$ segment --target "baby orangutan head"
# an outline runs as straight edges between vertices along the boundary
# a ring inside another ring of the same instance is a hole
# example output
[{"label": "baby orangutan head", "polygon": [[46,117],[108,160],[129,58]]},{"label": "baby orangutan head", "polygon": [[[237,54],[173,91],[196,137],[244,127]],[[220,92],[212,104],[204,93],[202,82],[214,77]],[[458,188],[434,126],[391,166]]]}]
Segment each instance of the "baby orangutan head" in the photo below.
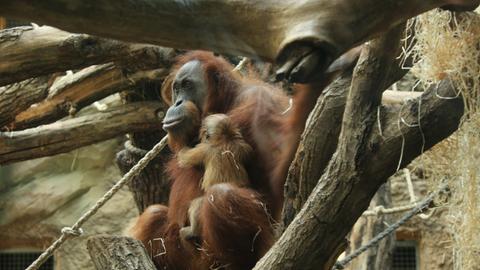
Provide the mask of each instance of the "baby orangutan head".
[{"label": "baby orangutan head", "polygon": [[213,114],[208,116],[204,119],[200,133],[201,142],[207,142],[210,144],[221,144],[227,141],[233,141],[231,140],[242,138],[241,134],[238,128],[233,124],[231,120],[227,115],[223,114]]}]

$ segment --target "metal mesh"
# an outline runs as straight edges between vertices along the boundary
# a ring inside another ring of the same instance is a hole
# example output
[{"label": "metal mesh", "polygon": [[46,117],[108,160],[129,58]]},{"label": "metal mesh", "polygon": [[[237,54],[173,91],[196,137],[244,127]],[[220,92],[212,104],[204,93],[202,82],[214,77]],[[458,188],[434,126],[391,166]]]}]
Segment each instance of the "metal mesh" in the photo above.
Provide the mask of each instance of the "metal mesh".
[{"label": "metal mesh", "polygon": [[416,246],[413,244],[403,244],[399,245],[396,245],[393,252],[392,259],[392,270],[416,270],[417,268],[417,253]]},{"label": "metal mesh", "polygon": [[[0,252],[0,270],[23,270],[27,268],[41,253],[39,252]],[[38,269],[43,270],[54,270],[54,260],[52,256]]]}]

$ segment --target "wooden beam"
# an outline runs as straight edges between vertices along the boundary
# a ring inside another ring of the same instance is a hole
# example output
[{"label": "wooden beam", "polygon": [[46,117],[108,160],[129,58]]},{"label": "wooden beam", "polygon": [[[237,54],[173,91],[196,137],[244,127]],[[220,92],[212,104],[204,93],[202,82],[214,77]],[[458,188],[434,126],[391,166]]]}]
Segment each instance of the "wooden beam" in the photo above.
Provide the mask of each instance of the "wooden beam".
[{"label": "wooden beam", "polygon": [[111,108],[105,111],[69,119],[30,129],[20,131],[4,132],[0,132],[0,164],[4,164],[67,152],[77,148],[112,138],[133,131],[141,131],[155,129],[161,129],[161,117],[166,106],[160,102],[138,102],[125,105],[119,105]]},{"label": "wooden beam", "polygon": [[221,0],[203,1],[147,0],[130,1],[126,0],[44,0],[40,1],[26,0],[0,0],[0,13],[7,16],[55,26],[68,31],[84,33],[134,42],[142,42],[175,48],[196,49],[204,49],[229,54],[263,58],[272,62],[286,48],[293,44],[307,44],[326,53],[326,58],[334,58],[355,45],[394,26],[407,19],[436,7],[452,4],[461,6],[478,4],[480,0],[416,0],[396,1],[374,0],[275,0],[253,1],[247,0],[225,1]]},{"label": "wooden beam", "polygon": [[86,35],[69,33],[52,27],[45,26],[39,27],[23,26],[0,31],[0,86],[20,81],[25,79],[67,70],[82,68],[87,66],[115,61],[124,61],[125,58],[131,59],[137,55],[145,55],[145,50],[149,50],[149,54],[157,55],[159,60],[169,59],[174,50],[149,45],[133,44]]},{"label": "wooden beam", "polygon": [[51,94],[48,98],[24,111],[20,113],[15,117],[15,121],[10,125],[10,129],[16,130],[34,127],[39,125],[53,122],[77,111],[97,100],[99,100],[112,94],[126,89],[146,81],[154,81],[161,82],[169,70],[161,69],[138,71],[128,75],[123,69],[111,63],[87,68],[70,76],[65,80],[53,85],[51,90]]},{"label": "wooden beam", "polygon": [[131,270],[156,270],[156,268],[142,243],[135,239],[127,237],[115,236],[92,236],[87,241],[87,248],[91,258],[97,270],[108,270],[112,269]]}]

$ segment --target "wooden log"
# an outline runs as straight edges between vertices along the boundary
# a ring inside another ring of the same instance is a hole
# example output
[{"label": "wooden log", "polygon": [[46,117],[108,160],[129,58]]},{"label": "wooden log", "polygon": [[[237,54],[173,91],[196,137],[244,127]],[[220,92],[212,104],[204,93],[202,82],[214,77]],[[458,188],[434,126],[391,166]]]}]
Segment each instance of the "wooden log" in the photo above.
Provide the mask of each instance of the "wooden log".
[{"label": "wooden log", "polygon": [[[19,113],[25,110],[33,104],[42,100],[47,97],[49,86],[48,82],[50,76],[44,76],[36,78],[24,80],[24,81],[5,86],[0,87],[0,129],[4,129],[3,127],[14,120],[15,116]],[[13,127],[7,127],[7,129],[11,129]]]},{"label": "wooden log", "polygon": [[254,1],[247,0],[225,1],[219,0],[205,1],[141,0],[137,1],[119,0],[68,0],[45,0],[41,1],[25,0],[0,0],[0,13],[5,16],[27,20],[58,27],[68,31],[86,33],[128,41],[141,42],[176,48],[195,49],[204,49],[228,54],[258,57],[271,61],[277,58],[283,50],[293,44],[307,44],[312,47],[324,51],[326,58],[334,58],[355,45],[396,25],[407,19],[436,7],[448,5],[465,6],[478,5],[479,0],[416,0],[396,1],[374,0],[276,0]]},{"label": "wooden log", "polygon": [[52,85],[49,97],[41,102],[20,113],[15,117],[15,121],[10,125],[12,130],[16,130],[34,127],[39,125],[53,122],[66,116],[74,113],[97,100],[99,100],[112,94],[126,89],[147,81],[161,81],[168,71],[162,68],[153,70],[139,71],[129,74],[122,68],[111,63],[102,65],[90,67],[75,74],[57,84]]},{"label": "wooden log", "polygon": [[[269,252],[258,262],[254,269],[330,269],[345,245],[345,237],[352,227],[354,223],[367,207],[376,191],[397,169],[399,162],[401,167],[405,166],[414,158],[455,131],[463,114],[463,103],[461,99],[438,99],[435,94],[435,87],[431,88],[418,99],[407,102],[404,106],[402,116],[407,123],[421,122],[421,128],[415,128],[405,125],[399,125],[399,109],[386,110],[381,114],[383,126],[381,134],[375,125],[377,112],[375,104],[379,105],[380,99],[378,89],[373,89],[370,94],[357,87],[368,89],[374,82],[378,88],[382,82],[363,78],[352,91],[349,97],[350,105],[346,107],[338,149],[304,206]],[[455,90],[450,82],[444,81],[438,87],[438,93],[447,96],[455,96]],[[373,69],[384,68],[382,60],[373,58],[368,61]],[[380,56],[383,50],[387,51],[384,46],[380,46],[381,50],[373,53]],[[362,69],[362,74],[371,74],[368,70]],[[400,162],[400,152],[403,156]]]},{"label": "wooden log", "polygon": [[154,51],[158,54],[168,54],[173,50],[149,45],[133,44],[86,35],[69,33],[55,28],[46,26],[38,27],[25,26],[23,27],[11,28],[0,31],[0,86],[30,78],[62,71],[81,68],[96,64],[105,63],[133,56],[146,50]]},{"label": "wooden log", "polygon": [[109,270],[113,269],[118,270],[156,270],[156,268],[142,243],[135,239],[127,237],[115,236],[92,236],[87,241],[87,248],[91,258],[97,270]]},{"label": "wooden log", "polygon": [[70,151],[77,148],[112,138],[129,132],[156,129],[160,129],[162,125],[160,116],[163,117],[163,113],[159,114],[165,109],[163,104],[159,102],[139,102],[131,104],[115,106],[105,111],[69,119],[30,129],[20,131],[4,132],[0,132],[0,164],[4,164],[24,160],[53,155]]}]

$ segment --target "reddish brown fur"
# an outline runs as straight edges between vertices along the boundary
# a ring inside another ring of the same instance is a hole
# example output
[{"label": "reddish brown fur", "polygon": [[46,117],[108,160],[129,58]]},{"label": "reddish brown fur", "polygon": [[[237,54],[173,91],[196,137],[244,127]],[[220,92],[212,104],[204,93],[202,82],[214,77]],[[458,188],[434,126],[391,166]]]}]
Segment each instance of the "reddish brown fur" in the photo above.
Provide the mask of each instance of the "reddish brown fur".
[{"label": "reddish brown fur", "polygon": [[203,122],[200,134],[200,140],[202,141],[193,148],[183,148],[177,155],[177,159],[181,167],[190,167],[203,165],[204,169],[204,176],[201,184],[203,191],[215,184],[226,182],[240,186],[246,186],[248,183],[248,175],[244,165],[247,160],[251,158],[252,150],[249,144],[245,142],[239,130],[227,115],[223,114],[214,114],[206,117]]},{"label": "reddish brown fur", "polygon": [[[203,223],[202,229],[202,236],[207,253],[215,254],[215,263],[218,265],[229,265],[228,269],[251,269],[260,258],[268,251],[274,240],[273,233],[266,207],[259,194],[251,189],[236,187],[230,184],[227,183],[215,185],[206,192],[203,207],[202,206],[200,217]],[[227,239],[234,239],[238,241],[227,241]]]},{"label": "reddish brown fur", "polygon": [[[227,115],[223,114],[213,114],[208,116],[204,119],[200,133],[200,140],[202,141],[193,148],[183,148],[177,155],[177,159],[181,167],[185,168],[203,165],[204,169],[204,175],[201,182],[202,190],[206,191],[215,184],[224,183],[228,183],[238,187],[244,187],[248,185],[249,179],[244,164],[251,156],[252,152],[252,148],[244,140],[239,130]],[[199,214],[204,197],[193,200],[190,204],[188,212],[189,226],[183,227],[180,231],[181,238],[185,241],[190,241],[194,244],[201,240],[201,225]]]},{"label": "reddish brown fur", "polygon": [[[319,89],[312,87],[304,87],[294,98],[292,111],[283,113],[288,106],[288,98],[280,91],[262,82],[242,78],[232,72],[233,67],[224,60],[206,52],[193,52],[182,56],[172,72],[174,75],[182,65],[192,60],[201,61],[209,87],[206,103],[199,114],[202,118],[211,113],[227,113],[239,128],[246,141],[254,150],[253,158],[246,165],[252,188],[242,188],[227,184],[216,184],[207,191],[200,210],[200,218],[203,243],[201,252],[179,239],[178,230],[187,223],[187,212],[190,201],[203,195],[199,185],[203,172],[200,168],[180,168],[175,157],[168,163],[168,172],[172,181],[166,225],[157,225],[162,229],[154,230],[148,226],[155,226],[155,217],[144,217],[152,214],[146,211],[140,217],[136,230],[144,243],[149,239],[159,237],[165,238],[167,254],[155,258],[157,265],[169,269],[207,269],[211,266],[228,264],[228,269],[249,269],[266,252],[273,242],[273,232],[267,212],[279,214],[283,198],[283,185],[288,167],[292,159],[307,117],[324,85],[319,85]],[[188,133],[188,139],[170,133],[173,152],[179,151],[179,145],[195,145],[196,137]],[[170,91],[173,75],[165,84],[163,91]],[[170,95],[163,94],[166,99]]]}]

